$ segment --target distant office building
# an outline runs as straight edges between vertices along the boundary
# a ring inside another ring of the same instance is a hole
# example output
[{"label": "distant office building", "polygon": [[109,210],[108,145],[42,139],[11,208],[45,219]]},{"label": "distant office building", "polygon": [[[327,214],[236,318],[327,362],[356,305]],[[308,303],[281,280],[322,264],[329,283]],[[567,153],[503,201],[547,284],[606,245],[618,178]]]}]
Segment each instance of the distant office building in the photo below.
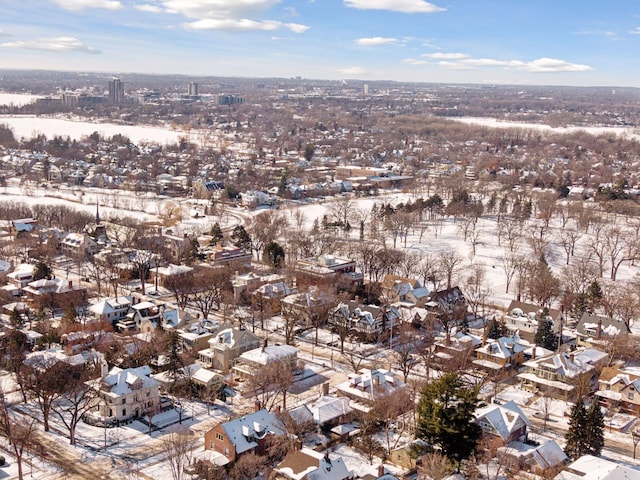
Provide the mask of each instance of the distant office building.
[{"label": "distant office building", "polygon": [[243,104],[245,100],[244,99],[243,97],[235,95],[219,95],[218,97],[218,101],[219,105],[230,105]]},{"label": "distant office building", "polygon": [[369,86],[368,84],[364,84],[363,89],[363,93],[366,95],[370,94],[369,93]]},{"label": "distant office building", "polygon": [[124,82],[117,78],[113,78],[109,80],[109,101],[112,103],[121,103],[125,100],[124,89]]},{"label": "distant office building", "polygon": [[78,106],[79,102],[79,95],[75,93],[65,92],[63,92],[61,97],[62,103],[63,105],[68,106]]},{"label": "distant office building", "polygon": [[197,97],[200,95],[199,90],[199,83],[195,82],[190,82],[188,85],[188,96],[193,97]]}]

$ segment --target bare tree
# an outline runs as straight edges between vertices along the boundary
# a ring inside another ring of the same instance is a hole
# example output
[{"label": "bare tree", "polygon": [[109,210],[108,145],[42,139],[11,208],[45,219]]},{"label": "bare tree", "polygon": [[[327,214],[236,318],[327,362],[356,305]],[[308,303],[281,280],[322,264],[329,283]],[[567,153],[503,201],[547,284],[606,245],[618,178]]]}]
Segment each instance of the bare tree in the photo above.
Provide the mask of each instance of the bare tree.
[{"label": "bare tree", "polygon": [[11,451],[15,456],[18,468],[18,480],[23,480],[23,458],[26,451],[33,444],[36,430],[36,420],[32,418],[28,418],[17,414],[11,410],[6,398],[4,391],[0,390],[0,435],[6,438],[9,444]]},{"label": "bare tree", "polygon": [[419,468],[419,480],[442,480],[448,477],[455,472],[455,468],[446,456],[438,452],[431,452],[433,453],[428,453],[422,457],[421,464]]},{"label": "bare tree", "polygon": [[446,278],[447,289],[451,288],[459,270],[462,267],[463,259],[460,255],[453,251],[446,251],[439,254],[437,260],[438,267],[443,276]]},{"label": "bare tree", "polygon": [[271,411],[275,409],[279,396],[282,396],[282,410],[286,412],[286,396],[288,391],[293,383],[293,372],[290,364],[284,360],[276,360],[265,365],[254,371],[248,382],[248,386],[252,389],[255,396],[261,407]]},{"label": "bare tree", "polygon": [[83,415],[95,406],[95,400],[98,394],[97,390],[87,383],[94,375],[95,369],[90,365],[86,365],[81,368],[68,368],[63,372],[64,389],[61,396],[52,406],[53,411],[58,415],[63,423],[67,428],[69,432],[69,438],[71,446],[76,444],[76,428]]},{"label": "bare tree", "polygon": [[190,466],[192,457],[193,451],[197,442],[197,437],[189,428],[180,427],[161,437],[162,445],[169,465],[169,469],[173,480],[184,480],[186,473],[186,469]]},{"label": "bare tree", "polygon": [[570,261],[570,257],[574,255],[576,243],[581,238],[583,234],[575,230],[562,228],[559,232],[556,237],[558,241],[563,248],[565,252],[566,256],[566,264],[569,265]]},{"label": "bare tree", "polygon": [[505,293],[509,293],[509,288],[514,277],[517,271],[517,267],[519,263],[523,261],[523,257],[509,252],[506,256],[500,256],[501,264],[502,268],[505,273],[506,281],[506,286]]},{"label": "bare tree", "polygon": [[356,213],[356,203],[348,196],[342,196],[330,204],[329,209],[330,214],[334,219],[334,221],[340,225],[344,232],[348,232],[350,222],[354,217]]},{"label": "bare tree", "polygon": [[208,318],[209,314],[215,309],[219,309],[223,300],[225,292],[228,292],[232,290],[230,271],[226,268],[220,268],[200,267],[194,274],[194,287],[189,299],[201,313],[204,319]]}]

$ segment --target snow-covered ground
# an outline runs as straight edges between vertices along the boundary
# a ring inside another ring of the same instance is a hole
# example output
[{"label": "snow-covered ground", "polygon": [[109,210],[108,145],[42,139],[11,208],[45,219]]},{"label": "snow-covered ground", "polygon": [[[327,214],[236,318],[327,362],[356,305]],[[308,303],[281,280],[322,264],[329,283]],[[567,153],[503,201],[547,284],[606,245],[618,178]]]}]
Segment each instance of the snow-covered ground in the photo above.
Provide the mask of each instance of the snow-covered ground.
[{"label": "snow-covered ground", "polygon": [[110,137],[117,134],[121,134],[127,137],[134,143],[139,144],[144,143],[165,145],[178,143],[181,137],[187,137],[194,142],[198,141],[197,134],[157,127],[137,125],[119,125],[110,123],[69,120],[64,118],[46,117],[39,117],[31,115],[2,115],[0,119],[0,124],[7,124],[13,129],[16,139],[25,138],[31,138],[36,134],[41,133],[50,138],[54,136],[70,137],[72,139],[79,140],[83,137],[90,135],[94,132],[98,132],[101,136]]},{"label": "snow-covered ground", "polygon": [[8,93],[0,92],[0,105],[5,105],[9,106],[12,105],[17,107],[25,105],[34,102],[36,99],[41,98],[40,96],[28,94],[24,94]]},{"label": "snow-covered ground", "polygon": [[456,121],[468,124],[485,126],[492,128],[516,128],[527,129],[558,134],[565,134],[574,133],[578,131],[586,132],[595,135],[606,135],[613,134],[617,136],[629,138],[640,139],[640,135],[638,135],[638,129],[630,127],[582,127],[576,126],[554,127],[544,124],[505,121],[494,118],[476,117],[449,117],[450,120]]}]

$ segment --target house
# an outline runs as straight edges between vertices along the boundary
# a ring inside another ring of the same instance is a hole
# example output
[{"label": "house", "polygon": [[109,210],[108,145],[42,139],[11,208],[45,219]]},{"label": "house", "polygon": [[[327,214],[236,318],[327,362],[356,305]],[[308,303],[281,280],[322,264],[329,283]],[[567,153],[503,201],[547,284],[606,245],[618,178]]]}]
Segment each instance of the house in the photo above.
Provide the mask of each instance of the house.
[{"label": "house", "polygon": [[292,371],[298,371],[298,349],[289,345],[266,345],[266,339],[265,344],[261,347],[243,353],[239,356],[237,364],[232,369],[234,374],[244,379],[248,379],[254,376],[258,370],[274,362],[281,361],[286,363]]},{"label": "house", "polygon": [[311,257],[298,260],[294,266],[297,284],[312,283],[322,282],[327,283],[337,282],[347,286],[361,285],[364,278],[362,273],[357,271],[355,261],[347,258],[343,258],[328,254],[315,257]]},{"label": "house", "polygon": [[640,376],[624,372],[625,371],[607,367],[602,370],[599,379],[599,390],[595,393],[602,405],[611,410],[619,410],[624,413],[640,416]]},{"label": "house", "polygon": [[234,295],[234,300],[240,300],[242,296],[248,297],[259,289],[261,286],[271,284],[280,284],[285,282],[287,276],[279,274],[262,274],[251,271],[243,274],[236,272],[232,280]]},{"label": "house", "polygon": [[562,449],[555,440],[549,440],[540,445],[532,445],[517,441],[510,442],[508,445],[498,448],[497,451],[499,462],[507,465],[508,470],[511,474],[515,475],[521,472],[529,472],[535,475],[550,479],[549,475],[556,472],[568,463],[569,459]]},{"label": "house", "polygon": [[575,353],[560,352],[546,357],[532,359],[524,363],[525,371],[517,375],[521,382],[521,387],[526,390],[533,391],[542,391],[546,394],[560,399],[569,400],[574,398],[576,394],[576,387],[580,385],[581,389],[586,389],[590,393],[596,390],[598,376],[608,358],[607,354],[594,349],[588,349]]},{"label": "house", "polygon": [[475,411],[475,422],[482,428],[484,439],[494,446],[503,446],[513,441],[526,442],[527,438],[527,429],[531,427],[531,423],[521,410],[512,400],[502,405],[490,404]]},{"label": "house", "polygon": [[107,372],[107,365],[103,362],[102,369],[102,378],[87,383],[99,393],[95,405],[85,416],[87,423],[102,426],[113,426],[144,415],[151,411],[160,411],[160,404],[159,382],[151,378],[151,370],[149,366],[134,368],[122,369],[116,366]]},{"label": "house", "polygon": [[[391,394],[407,388],[407,384],[401,381],[398,376],[389,370],[381,369],[373,370],[364,368],[357,373],[352,373],[348,375],[348,380],[337,385],[336,388],[338,395],[346,397],[352,400],[351,405],[352,408],[367,413],[378,397]],[[409,404],[406,408],[410,408]]]},{"label": "house", "polygon": [[241,455],[251,452],[261,455],[265,454],[269,447],[269,441],[275,437],[286,435],[286,431],[281,421],[275,413],[268,412],[265,408],[257,411],[217,425],[205,434],[205,449],[213,450],[222,454],[231,462],[235,462]]},{"label": "house", "polygon": [[430,293],[428,289],[422,285],[420,281],[393,275],[387,274],[384,278],[381,284],[381,295],[389,303],[394,303],[399,302],[411,304],[421,308],[424,307]]},{"label": "house", "polygon": [[332,395],[324,394],[314,401],[296,408],[289,412],[294,420],[301,424],[308,420],[322,427],[332,427],[344,422],[346,418],[353,410],[350,405],[349,397],[339,397]]},{"label": "house", "polygon": [[475,350],[476,357],[473,361],[474,366],[485,371],[493,376],[502,377],[507,375],[517,369],[524,361],[524,354],[525,348],[520,342],[519,337],[516,336],[512,337],[501,337],[495,340],[488,340],[486,344],[481,346]]},{"label": "house", "polygon": [[202,249],[202,253],[204,253],[213,266],[227,265],[231,263],[241,265],[246,264],[250,264],[252,256],[251,252],[245,252],[242,248],[230,245],[228,246],[215,245],[217,246],[212,246]]},{"label": "house", "polygon": [[270,480],[345,480],[354,478],[347,468],[342,458],[334,455],[332,459],[328,452],[324,453],[318,452],[309,448],[302,448],[301,450],[290,452],[280,464],[275,467],[270,477]]},{"label": "house", "polygon": [[[522,339],[528,342],[533,343],[539,320],[544,310],[537,305],[520,302],[516,301],[512,301],[509,306],[505,315],[504,319],[509,335],[517,335]],[[560,310],[554,309],[547,309],[547,319],[552,321],[553,325],[553,329],[556,333],[560,332],[562,326],[565,322],[564,315]]]},{"label": "house", "polygon": [[590,455],[584,455],[566,467],[564,471],[557,475],[553,480],[640,480],[640,470],[622,464],[618,461],[609,460],[602,457],[597,457]]},{"label": "house", "polygon": [[229,327],[223,327],[214,332],[212,337],[208,341],[209,348],[198,351],[198,361],[206,367],[225,372],[229,371],[234,364],[237,358],[242,354],[260,347],[262,340],[248,330]]},{"label": "house", "polygon": [[88,309],[91,315],[99,321],[109,322],[114,325],[125,318],[130,306],[132,305],[132,296],[117,296],[119,297],[108,298],[90,306]]},{"label": "house", "polygon": [[456,331],[447,338],[441,338],[436,341],[434,345],[434,362],[440,366],[456,364],[458,368],[464,368],[471,359],[475,349],[482,344],[482,339],[478,336],[460,331]]},{"label": "house", "polygon": [[26,295],[30,303],[37,307],[46,306],[57,308],[61,308],[70,303],[74,305],[80,305],[88,290],[84,287],[74,286],[72,281],[58,278],[46,279],[42,279],[30,282],[27,286],[22,289]]},{"label": "house", "polygon": [[153,276],[151,280],[158,284],[166,287],[171,280],[181,279],[189,276],[194,269],[192,267],[185,265],[177,265],[169,263],[166,267],[156,267],[149,272]]},{"label": "house", "polygon": [[629,334],[630,330],[626,323],[622,320],[590,314],[585,312],[579,321],[576,327],[576,345],[591,348],[601,344],[618,335],[625,334]]},{"label": "house", "polygon": [[450,288],[434,292],[428,297],[428,300],[425,306],[428,310],[438,314],[443,313],[451,315],[460,311],[466,314],[467,308],[467,302],[462,290],[457,286],[455,286]]},{"label": "house", "polygon": [[381,307],[373,305],[363,305],[359,303],[358,298],[355,300],[351,301],[346,304],[341,302],[330,314],[328,321],[329,325],[337,329],[345,329],[353,334],[358,335],[367,340],[375,340],[384,333],[391,334],[393,328],[398,326],[401,319],[401,315],[399,309],[394,306],[385,307]]},{"label": "house", "polygon": [[280,300],[281,310],[287,314],[294,316],[300,319],[299,323],[303,324],[309,327],[316,325],[321,326],[326,323],[326,318],[330,309],[334,306],[330,295],[326,295],[320,290],[316,288],[311,288],[308,292],[294,293],[285,297]]},{"label": "house", "polygon": [[20,264],[15,267],[14,271],[6,275],[8,282],[13,285],[20,289],[26,287],[29,283],[33,281],[33,276],[34,264]]},{"label": "house", "polygon": [[99,245],[86,233],[69,233],[63,237],[60,242],[60,248],[64,254],[79,257],[85,257],[93,255],[99,251]]}]

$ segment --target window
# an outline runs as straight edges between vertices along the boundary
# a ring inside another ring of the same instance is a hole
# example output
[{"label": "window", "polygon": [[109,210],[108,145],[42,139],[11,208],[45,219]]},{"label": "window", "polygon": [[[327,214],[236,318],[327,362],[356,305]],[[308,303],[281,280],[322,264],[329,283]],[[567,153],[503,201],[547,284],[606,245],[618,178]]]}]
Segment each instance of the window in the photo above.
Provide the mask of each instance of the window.
[{"label": "window", "polygon": [[215,435],[216,439],[221,441],[223,440],[223,436],[220,433],[216,432]]},{"label": "window", "polygon": [[126,416],[126,409],[123,409],[122,412],[122,416]]},{"label": "window", "polygon": [[629,400],[633,400],[634,398],[634,394],[633,390],[630,390],[628,393],[628,398]]},{"label": "window", "polygon": [[123,397],[122,402],[123,405],[126,404],[126,398],[124,398]]}]

